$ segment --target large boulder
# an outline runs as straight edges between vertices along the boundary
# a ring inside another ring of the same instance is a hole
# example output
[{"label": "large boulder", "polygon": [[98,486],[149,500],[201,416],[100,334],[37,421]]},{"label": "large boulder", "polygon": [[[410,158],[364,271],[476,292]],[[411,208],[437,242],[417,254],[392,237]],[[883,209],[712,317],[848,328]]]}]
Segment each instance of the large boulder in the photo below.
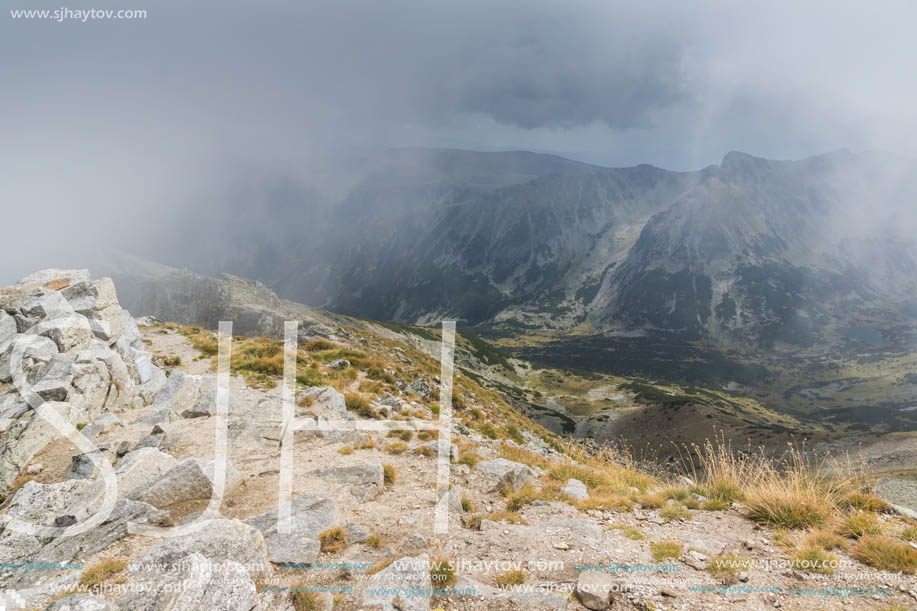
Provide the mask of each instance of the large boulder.
[{"label": "large boulder", "polygon": [[73,284],[62,292],[76,312],[86,317],[94,335],[100,339],[109,343],[114,343],[122,335],[124,328],[124,318],[122,310],[118,302],[114,284],[110,278],[102,278],[94,281],[85,281]]},{"label": "large boulder", "polygon": [[278,533],[278,509],[247,518],[245,523],[257,528],[264,536],[271,562],[278,563],[311,563],[315,561],[320,549],[318,535],[334,526],[338,519],[338,508],[328,496],[317,494],[308,494],[295,497],[291,502],[291,515],[292,529],[290,533]]},{"label": "large boulder", "polygon": [[148,424],[157,424],[170,421],[180,417],[181,413],[193,407],[200,396],[200,377],[192,375],[179,371],[173,371],[168,377],[166,382],[157,395],[149,411],[136,420],[137,423]]},{"label": "large boulder", "polygon": [[323,386],[321,387],[310,387],[300,393],[297,397],[297,401],[301,401],[305,398],[310,398],[315,402],[326,408],[339,413],[346,413],[346,406],[344,396],[331,386]]},{"label": "large boulder", "polygon": [[477,469],[491,478],[495,482],[494,489],[504,487],[514,491],[519,489],[525,484],[534,480],[535,475],[529,467],[523,464],[514,462],[503,458],[499,458],[494,460],[484,462],[477,464]]},{"label": "large boulder", "polygon": [[[61,433],[32,409],[27,409],[9,426],[0,444],[0,493],[5,493],[29,461],[49,443],[61,437]],[[68,402],[47,402],[44,408],[53,410],[65,419],[76,424],[82,414]]]},{"label": "large boulder", "polygon": [[144,566],[161,565],[175,566],[189,554],[196,553],[214,562],[237,562],[243,565],[248,576],[255,577],[272,571],[264,539],[259,530],[241,521],[221,518],[206,521],[203,527],[190,534],[165,539],[155,544],[135,560],[136,572],[144,572]]},{"label": "large boulder", "polygon": [[610,608],[613,599],[619,595],[624,584],[621,580],[610,573],[599,571],[581,571],[577,580],[575,591],[575,595],[585,607],[594,611],[603,611]]},{"label": "large boulder", "polygon": [[[212,388],[202,392],[193,406],[183,411],[180,415],[184,418],[195,418],[212,416],[217,414],[217,388]],[[239,408],[239,403],[230,392],[228,399],[228,414],[236,412]]]},{"label": "large boulder", "polygon": [[215,562],[199,553],[191,553],[179,559],[172,567],[135,572],[131,575],[144,587],[136,589],[141,591],[130,591],[118,601],[123,608],[138,611],[199,611],[203,609],[218,611],[254,611],[262,609],[255,584],[241,563],[231,559]]},{"label": "large boulder", "polygon": [[331,482],[350,486],[350,493],[361,502],[369,500],[379,495],[384,487],[384,470],[382,466],[377,464],[361,464],[342,467],[327,467],[311,471],[309,475],[321,478]]},{"label": "large boulder", "polygon": [[362,606],[383,611],[426,611],[430,609],[429,598],[422,596],[403,597],[394,592],[414,588],[428,590],[433,588],[430,572],[430,559],[425,553],[414,557],[406,557],[396,561],[381,571],[371,576],[354,588],[354,596]]},{"label": "large boulder", "polygon": [[[208,500],[212,497],[214,489],[215,465],[214,460],[199,458],[189,458],[181,461],[170,468],[157,483],[140,496],[139,500],[161,508],[180,502],[190,500]],[[224,494],[228,493],[238,487],[242,481],[241,475],[227,458],[224,490]]]},{"label": "large boulder", "polygon": [[146,447],[127,453],[118,463],[115,472],[118,482],[119,497],[135,500],[147,492],[161,480],[177,463],[174,458],[162,452],[156,448]]}]

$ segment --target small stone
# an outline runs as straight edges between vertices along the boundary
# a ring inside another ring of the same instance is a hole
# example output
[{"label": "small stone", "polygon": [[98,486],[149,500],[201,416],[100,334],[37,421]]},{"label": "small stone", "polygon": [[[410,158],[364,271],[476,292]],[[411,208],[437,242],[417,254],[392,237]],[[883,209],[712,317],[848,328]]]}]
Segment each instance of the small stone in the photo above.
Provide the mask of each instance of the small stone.
[{"label": "small stone", "polygon": [[558,542],[554,542],[552,545],[553,548],[559,550],[569,550],[569,545],[565,542],[560,541]]},{"label": "small stone", "polygon": [[661,588],[660,593],[664,596],[672,598],[676,598],[677,596],[677,591],[676,593],[674,589],[668,587],[665,587]]},{"label": "small stone", "polygon": [[44,466],[40,463],[34,463],[27,468],[27,474],[32,475],[36,475],[42,472]]}]

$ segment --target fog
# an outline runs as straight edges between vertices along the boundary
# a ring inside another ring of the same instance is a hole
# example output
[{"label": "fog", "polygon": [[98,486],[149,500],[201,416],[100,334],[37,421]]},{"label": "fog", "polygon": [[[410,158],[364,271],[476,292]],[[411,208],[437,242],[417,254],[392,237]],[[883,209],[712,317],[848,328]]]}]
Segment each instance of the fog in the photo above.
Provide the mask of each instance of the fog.
[{"label": "fog", "polygon": [[[72,250],[109,245],[166,261],[163,236],[178,226],[200,226],[201,251],[220,236],[218,218],[237,217],[240,210],[271,216],[278,188],[309,207],[330,206],[359,180],[369,161],[391,148],[412,146],[545,151],[610,167],[649,163],[671,169],[694,169],[718,162],[729,149],[775,159],[799,158],[843,147],[856,151],[882,149],[906,156],[917,155],[917,82],[911,77],[917,45],[913,32],[917,9],[913,2],[707,2],[702,9],[681,2],[545,1],[385,2],[186,2],[121,0],[103,8],[147,10],[146,19],[53,20],[14,18],[8,9],[61,9],[45,0],[14,1],[0,16],[0,227],[4,228],[0,281],[3,285],[43,265],[68,265]],[[97,8],[92,2],[70,1],[70,10]],[[280,218],[260,230],[271,232],[287,224]]]}]

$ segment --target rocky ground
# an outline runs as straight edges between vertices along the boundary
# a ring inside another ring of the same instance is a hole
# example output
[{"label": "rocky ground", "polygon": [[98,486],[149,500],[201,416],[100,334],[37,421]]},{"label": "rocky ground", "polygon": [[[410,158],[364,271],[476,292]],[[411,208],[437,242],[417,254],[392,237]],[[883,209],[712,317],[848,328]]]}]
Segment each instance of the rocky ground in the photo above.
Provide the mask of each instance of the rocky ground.
[{"label": "rocky ground", "polygon": [[[904,609],[917,607],[917,576],[887,573],[856,561],[846,548],[833,551],[837,560],[848,565],[823,574],[786,566],[806,533],[771,530],[746,519],[738,502],[719,510],[666,511],[680,505],[674,500],[637,503],[635,508],[593,509],[577,501],[596,492],[577,480],[555,482],[553,466],[570,460],[542,436],[523,429],[516,440],[492,438],[457,417],[449,451],[448,532],[435,534],[437,460],[434,446],[415,429],[400,439],[354,426],[321,430],[328,421],[355,423],[358,417],[348,399],[369,389],[366,371],[342,377],[351,363],[336,361],[318,369],[328,385],[298,386],[295,415],[320,430],[297,430],[292,437],[292,533],[277,532],[282,431],[281,388],[239,371],[230,376],[229,416],[217,414],[213,359],[175,326],[134,319],[117,305],[113,285],[72,272],[47,272],[3,291],[0,315],[0,405],[6,428],[0,450],[0,480],[6,493],[4,529],[0,537],[0,583],[7,609],[290,609],[648,609]],[[91,324],[84,332],[47,331],[26,354],[24,376],[44,401],[98,448],[88,453],[52,430],[22,400],[28,394],[10,367],[18,335],[39,322],[80,315]],[[437,380],[417,371],[411,385],[397,383],[368,401],[372,411],[410,430],[411,423],[434,422],[430,390]],[[104,506],[106,461],[111,462],[118,495],[109,516],[86,532],[65,537]],[[217,505],[211,501],[216,483],[216,439],[225,427],[228,447],[224,494]],[[169,538],[138,533],[131,523],[168,529],[198,523],[201,528]],[[914,525],[898,514],[882,513],[881,528],[891,535]],[[518,490],[556,490],[560,492],[508,507]],[[714,574],[716,562],[730,556],[750,561],[730,574]],[[465,393],[466,409],[488,409],[482,394]],[[23,533],[9,518],[48,527],[42,532]],[[419,357],[400,347],[397,360],[406,366]],[[673,543],[668,558],[654,560],[665,542]],[[730,586],[705,592],[690,590],[699,585]],[[452,588],[453,592],[429,597],[433,588]],[[653,495],[651,489],[633,491],[636,499]],[[429,570],[447,562],[455,571]],[[793,589],[823,590],[794,596]],[[314,593],[292,594],[297,587]]]}]

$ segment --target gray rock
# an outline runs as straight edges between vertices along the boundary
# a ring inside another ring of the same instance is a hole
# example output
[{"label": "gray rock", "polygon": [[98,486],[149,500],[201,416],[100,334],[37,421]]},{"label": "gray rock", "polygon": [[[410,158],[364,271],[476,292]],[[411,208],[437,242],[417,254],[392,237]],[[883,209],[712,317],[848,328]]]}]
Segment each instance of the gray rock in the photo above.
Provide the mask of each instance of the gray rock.
[{"label": "gray rock", "polygon": [[[190,500],[209,500],[213,493],[213,487],[215,472],[215,462],[209,459],[197,458],[188,458],[174,465],[164,474],[160,480],[141,496],[140,500],[156,507],[165,507],[180,502]],[[227,458],[225,479],[224,494],[229,493],[241,484],[242,476]]]},{"label": "gray rock", "polygon": [[45,611],[118,611],[119,607],[103,598],[98,597],[87,594],[74,594],[53,602]]},{"label": "gray rock", "polygon": [[27,276],[19,281],[16,287],[40,286],[57,281],[66,280],[68,286],[74,283],[88,281],[90,277],[89,269],[64,269],[50,268],[37,271]]},{"label": "gray rock", "polygon": [[705,536],[701,537],[689,537],[682,541],[684,549],[695,550],[707,556],[716,556],[722,554],[727,546],[727,542],[714,537]]},{"label": "gray rock", "polygon": [[338,517],[338,508],[328,496],[316,494],[308,494],[294,497],[291,502],[291,533],[278,533],[278,509],[247,518],[245,523],[255,527],[263,534],[271,562],[278,563],[313,563],[318,555],[320,547],[318,535],[336,524]]},{"label": "gray rock", "polygon": [[525,484],[534,480],[534,474],[528,466],[501,458],[484,462],[477,464],[478,470],[490,476],[497,481],[494,488],[506,487],[511,490],[517,490]]},{"label": "gray rock", "polygon": [[158,448],[162,446],[166,436],[164,433],[151,433],[140,439],[134,449],[149,448]]},{"label": "gray rock", "polygon": [[[71,465],[64,479],[91,479],[95,470],[95,466],[90,457],[90,454],[83,453],[79,453],[71,456]],[[98,457],[102,458],[102,452],[95,452]]]},{"label": "gray rock", "polygon": [[347,368],[351,366],[350,360],[345,359],[337,359],[328,364],[333,369],[339,370]]},{"label": "gray rock", "polygon": [[369,532],[359,525],[355,523],[348,523],[344,528],[346,540],[348,544],[352,544],[361,543],[369,537]]},{"label": "gray rock", "polygon": [[331,386],[325,386],[321,387],[312,387],[303,391],[297,396],[297,400],[307,397],[312,397],[315,402],[331,410],[342,413],[346,413],[346,406],[344,396]]},{"label": "gray rock", "polygon": [[362,606],[388,611],[429,611],[429,598],[421,596],[402,597],[392,594],[384,594],[380,591],[409,588],[432,589],[433,585],[430,576],[429,558],[425,553],[414,557],[406,557],[396,561],[381,571],[370,576],[354,588],[353,594]]},{"label": "gray rock", "polygon": [[[446,502],[450,511],[460,515],[463,511],[460,493],[454,488],[449,489],[438,493],[438,503],[442,502]],[[445,496],[445,501],[442,500]]]},{"label": "gray rock", "polygon": [[405,386],[407,391],[421,397],[425,400],[429,400],[432,394],[432,389],[428,382],[423,377]]},{"label": "gray rock", "polygon": [[121,427],[124,425],[118,417],[111,413],[105,413],[85,427],[81,432],[87,439],[93,439],[100,434],[108,431],[116,427]]},{"label": "gray rock", "polygon": [[[215,562],[235,561],[241,563],[250,577],[255,577],[263,573],[269,573],[271,569],[264,539],[259,530],[244,522],[232,519],[217,518],[207,521],[202,528],[188,535],[166,539],[155,544],[134,561],[139,565],[161,563],[169,564],[179,561],[190,553],[197,553]],[[142,568],[137,569],[142,572]]]},{"label": "gray rock", "polygon": [[[217,406],[216,402],[217,396],[217,391],[214,387],[214,389],[203,391],[194,405],[181,413],[184,418],[191,418],[208,417],[217,414]],[[238,401],[229,393],[228,412],[231,414],[238,411],[239,407]]]},{"label": "gray rock", "polygon": [[15,319],[4,311],[0,309],[0,345],[17,334],[17,328]]},{"label": "gray rock", "polygon": [[173,371],[168,377],[164,385],[157,395],[151,407],[151,412],[139,418],[136,422],[146,424],[154,424],[170,421],[194,406],[200,395],[200,379],[196,376],[188,375],[180,371]]},{"label": "gray rock", "polygon": [[402,543],[400,550],[401,553],[407,556],[412,556],[425,553],[429,550],[429,545],[426,537],[419,533],[414,532],[407,535]]},{"label": "gray rock", "polygon": [[[34,410],[28,409],[11,424],[0,442],[0,494],[4,494],[19,474],[33,457],[51,442],[61,437],[60,433],[49,423],[38,415]],[[47,402],[44,407],[53,410],[68,421],[75,425],[80,413],[68,402]]]},{"label": "gray rock", "polygon": [[215,562],[199,553],[190,553],[176,560],[172,570],[148,570],[131,574],[145,586],[142,591],[127,592],[119,601],[123,608],[139,611],[198,611],[202,609],[211,609],[217,611],[252,611],[262,609],[255,585],[242,564],[232,559],[227,559]]},{"label": "gray rock", "polygon": [[175,459],[155,448],[143,448],[126,454],[118,463],[115,470],[119,488],[119,497],[135,500],[148,491],[166,475],[177,463]]},{"label": "gray rock", "polygon": [[529,592],[507,590],[490,586],[460,575],[453,588],[457,590],[474,590],[474,600],[492,601],[509,600],[520,608],[557,611],[565,610],[569,601],[568,597],[556,591],[535,589]]},{"label": "gray rock", "polygon": [[349,485],[351,494],[362,502],[369,500],[381,493],[384,485],[384,471],[382,466],[377,464],[363,464],[344,467],[330,467],[311,471],[309,475],[339,484]]},{"label": "gray rock", "polygon": [[118,305],[116,290],[113,281],[106,277],[92,281],[88,280],[73,283],[68,287],[62,290],[61,294],[69,301],[71,307],[77,312],[83,314],[95,311],[99,311],[114,305]]},{"label": "gray rock", "polygon": [[50,338],[57,346],[60,351],[63,352],[82,350],[89,348],[92,337],[91,325],[82,317],[74,315],[66,318],[60,318],[60,324],[41,332],[41,335]]},{"label": "gray rock", "polygon": [[623,584],[611,574],[599,571],[581,571],[578,577],[575,592],[576,596],[586,608],[596,611],[604,611],[610,607],[612,599],[617,597]]},{"label": "gray rock", "polygon": [[568,479],[566,485],[561,489],[561,493],[565,494],[577,500],[583,500],[589,497],[588,491],[584,483],[575,479]]}]

